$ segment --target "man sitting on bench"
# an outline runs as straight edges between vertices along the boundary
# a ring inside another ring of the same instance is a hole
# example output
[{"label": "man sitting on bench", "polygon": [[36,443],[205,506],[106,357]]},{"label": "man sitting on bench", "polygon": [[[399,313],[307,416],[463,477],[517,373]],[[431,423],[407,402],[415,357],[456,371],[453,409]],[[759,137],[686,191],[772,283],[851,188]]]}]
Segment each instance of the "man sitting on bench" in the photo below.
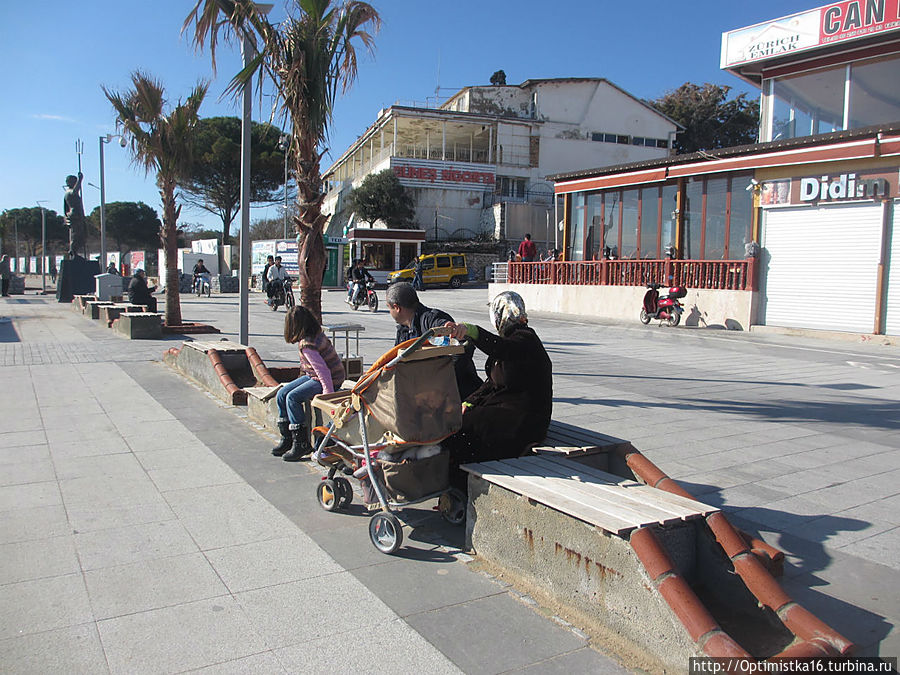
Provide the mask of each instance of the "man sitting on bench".
[{"label": "man sitting on bench", "polygon": [[157,312],[157,299],[150,294],[157,288],[155,286],[149,289],[146,279],[146,274],[143,269],[139,268],[135,270],[127,291],[129,300],[133,304],[146,306],[149,312]]},{"label": "man sitting on bench", "polygon": [[458,468],[460,464],[518,457],[532,445],[544,440],[550,423],[552,411],[552,363],[540,339],[528,325],[523,298],[515,292],[502,292],[490,303],[491,320],[498,333],[494,334],[477,325],[448,323],[454,330],[454,337],[460,340],[467,338],[473,341],[476,347],[488,355],[486,366],[487,380],[463,401],[463,425],[460,431],[442,443],[451,452],[451,484],[465,491],[468,476]]}]

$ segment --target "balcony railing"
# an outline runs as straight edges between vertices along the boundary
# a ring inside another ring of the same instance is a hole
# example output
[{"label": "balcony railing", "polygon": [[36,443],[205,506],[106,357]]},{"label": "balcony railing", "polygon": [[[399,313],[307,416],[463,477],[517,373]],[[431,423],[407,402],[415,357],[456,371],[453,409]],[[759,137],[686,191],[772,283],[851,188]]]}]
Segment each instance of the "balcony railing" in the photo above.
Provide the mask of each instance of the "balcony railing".
[{"label": "balcony railing", "polygon": [[[639,286],[655,283],[665,286],[685,286],[690,289],[735,290],[756,290],[755,259],[739,260],[665,260],[615,260],[560,262],[500,263],[494,266],[506,265],[506,280],[510,283],[586,285]],[[495,281],[501,276],[495,268]]]}]

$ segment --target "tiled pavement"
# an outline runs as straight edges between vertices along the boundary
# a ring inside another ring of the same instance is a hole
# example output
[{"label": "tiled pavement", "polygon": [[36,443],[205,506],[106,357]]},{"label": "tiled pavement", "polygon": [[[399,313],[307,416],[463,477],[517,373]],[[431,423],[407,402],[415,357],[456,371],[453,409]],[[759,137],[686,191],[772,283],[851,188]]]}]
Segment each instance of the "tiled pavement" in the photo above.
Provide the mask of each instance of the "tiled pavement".
[{"label": "tiled pavement", "polygon": [[501,583],[469,570],[457,557],[460,534],[439,524],[429,508],[412,514],[405,555],[390,558],[376,553],[367,538],[366,520],[358,506],[347,515],[325,514],[315,502],[314,489],[320,474],[307,464],[287,465],[268,454],[270,440],[252,428],[237,414],[167,369],[159,360],[164,349],[179,342],[130,342],[46,299],[28,298],[0,305],[0,313],[14,320],[0,325],[0,584],[0,671],[19,673],[149,673],[189,671],[275,673],[496,673],[536,668],[542,672],[625,672],[618,664],[588,646],[587,637],[536,612]]},{"label": "tiled pavement", "polygon": [[[354,604],[354,596],[343,584],[344,577],[391,611],[390,630],[406,631],[409,658],[430,659],[427,668],[453,667],[467,672],[500,672],[532,665],[537,673],[565,667],[571,673],[613,668],[576,635],[540,617],[495,583],[466,569],[451,556],[459,534],[439,527],[429,511],[413,515],[412,549],[405,558],[385,558],[373,550],[360,523],[364,518],[323,513],[314,503],[312,472],[288,467],[260,451],[267,441],[239,420],[240,411],[223,407],[158,364],[162,350],[179,342],[127,342],[62,308],[31,296],[0,307],[0,314],[13,315],[15,334],[0,326],[3,421],[0,427],[0,459],[16,468],[3,472],[1,540],[12,553],[2,557],[0,593],[15,589],[20,599],[44,592],[31,583],[59,586],[59,593],[73,593],[62,579],[82,579],[87,611],[76,593],[67,604],[65,643],[91,645],[84,653],[104,655],[113,671],[123,663],[118,641],[154,634],[156,623],[103,632],[126,617],[156,616],[161,624],[202,621],[210,610],[225,617],[219,636],[228,644],[155,654],[148,638],[126,660],[131,670],[194,667],[186,652],[206,663],[225,662],[265,671],[265,665],[294,671],[328,658],[355,672],[364,668],[367,649],[344,649],[339,655],[315,627],[338,611],[336,603],[326,617],[306,609],[305,599]],[[900,638],[894,628],[900,615],[900,350],[811,339],[595,323],[544,315],[531,318],[554,360],[555,418],[627,439],[703,501],[724,507],[738,523],[787,552],[787,592],[871,653],[898,655]],[[363,323],[361,350],[367,363],[387,349],[394,337],[389,316],[346,312],[339,293],[325,293],[325,321]],[[296,362],[295,350],[280,339],[282,315],[251,304],[251,343],[271,366]],[[450,311],[461,320],[485,321],[484,289],[438,290],[423,295],[424,302]],[[237,297],[215,296],[212,301],[184,297],[186,319],[211,322],[235,339]],[[248,640],[249,662],[239,659],[228,630],[246,620],[265,643]],[[28,654],[51,627],[37,620],[37,632],[3,641]],[[134,581],[137,577],[192,580],[181,590]],[[68,408],[77,400],[86,423],[63,429]],[[325,585],[310,580],[333,576],[340,581],[334,595],[316,595]],[[290,550],[316,561],[311,567],[285,559]],[[121,528],[109,546],[102,533]],[[276,611],[280,595],[291,601]],[[229,598],[210,607],[209,598]]]}]

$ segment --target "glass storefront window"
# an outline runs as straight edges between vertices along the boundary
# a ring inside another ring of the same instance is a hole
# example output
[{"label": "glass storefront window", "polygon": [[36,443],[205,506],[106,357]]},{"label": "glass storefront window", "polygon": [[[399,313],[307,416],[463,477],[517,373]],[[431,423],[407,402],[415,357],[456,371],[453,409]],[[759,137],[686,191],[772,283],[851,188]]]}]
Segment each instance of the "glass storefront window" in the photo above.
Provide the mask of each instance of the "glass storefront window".
[{"label": "glass storefront window", "polygon": [[364,264],[367,268],[383,270],[394,270],[394,243],[371,243],[367,242],[363,244],[364,250]]},{"label": "glass storefront window", "polygon": [[657,237],[659,230],[659,187],[641,189],[641,223],[640,246],[640,256],[645,259],[656,259],[660,257],[657,244]]},{"label": "glass storefront window", "polygon": [[684,227],[683,258],[688,259],[698,259],[702,258],[701,247],[703,222],[702,215],[703,178],[688,181],[685,187],[684,212]]},{"label": "glass storefront window", "polygon": [[846,75],[846,67],[842,65],[835,67],[778,79],[774,81],[772,96],[767,97],[767,101],[772,111],[772,122],[769,140],[781,140],[810,135],[818,132],[821,127],[839,129],[843,128],[844,95]]},{"label": "glass storefront window", "polygon": [[569,246],[571,253],[570,260],[584,260],[583,237],[584,239],[584,225],[586,209],[586,195],[583,193],[577,193],[571,196],[571,202],[570,217],[568,225],[569,235]]},{"label": "glass storefront window", "polygon": [[603,193],[596,192],[588,195],[587,209],[588,215],[588,232],[586,237],[585,254],[585,259],[599,259],[598,251],[602,249],[603,243],[602,239],[603,235]]},{"label": "glass storefront window", "polygon": [[662,230],[661,241],[662,251],[659,253],[662,258],[665,254],[665,248],[676,247],[676,234],[678,185],[673,183],[662,186],[662,203],[661,224]]},{"label": "glass storefront window", "polygon": [[725,240],[727,215],[726,211],[728,188],[728,178],[708,178],[706,188],[706,213],[705,246],[701,254],[704,259],[711,260],[725,259]]},{"label": "glass storefront window", "polygon": [[617,256],[619,251],[618,229],[619,219],[619,209],[621,194],[619,190],[604,192],[604,247],[608,247],[616,252]]},{"label": "glass storefront window", "polygon": [[746,189],[750,179],[749,175],[731,177],[731,204],[727,259],[734,260],[744,259],[745,244],[751,240],[751,232],[753,212],[753,192]]},{"label": "glass storefront window", "polygon": [[621,240],[619,248],[619,257],[623,259],[632,259],[637,257],[637,241],[639,217],[639,207],[640,189],[627,189],[623,191],[622,204],[622,223]]},{"label": "glass storefront window", "polygon": [[893,57],[856,63],[851,66],[850,83],[850,128],[857,128],[900,120],[900,98],[897,94],[900,89],[900,57]]},{"label": "glass storefront window", "polygon": [[416,255],[417,245],[413,243],[399,243],[399,250],[400,256],[399,261],[400,265],[398,269],[403,269],[412,265]]}]

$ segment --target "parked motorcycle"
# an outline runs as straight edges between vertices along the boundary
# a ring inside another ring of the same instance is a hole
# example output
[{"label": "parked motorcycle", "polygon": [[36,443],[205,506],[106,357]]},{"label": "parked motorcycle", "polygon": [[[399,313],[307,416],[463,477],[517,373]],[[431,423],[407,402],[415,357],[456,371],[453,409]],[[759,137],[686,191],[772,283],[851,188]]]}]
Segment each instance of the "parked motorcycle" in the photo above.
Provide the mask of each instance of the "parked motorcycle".
[{"label": "parked motorcycle", "polygon": [[647,285],[648,290],[645,294],[643,300],[643,306],[640,313],[640,319],[643,324],[649,324],[651,319],[658,319],[673,327],[678,325],[683,311],[683,306],[678,300],[686,296],[687,290],[684,286],[670,287],[665,294],[660,295],[659,291],[660,285],[655,283]]},{"label": "parked motorcycle", "polygon": [[[378,308],[378,298],[374,288],[376,284],[374,280],[368,280],[365,285],[365,289],[360,289],[356,296],[355,300],[351,299],[350,303],[353,310],[357,310],[361,306],[368,306],[371,312],[376,312]],[[352,281],[348,283],[348,292],[351,292]]]},{"label": "parked motorcycle", "polygon": [[268,303],[272,311],[276,311],[282,305],[289,309],[295,306],[295,300],[292,289],[292,280],[289,278],[279,282],[278,280],[270,282],[270,284],[273,288],[273,293]]}]

